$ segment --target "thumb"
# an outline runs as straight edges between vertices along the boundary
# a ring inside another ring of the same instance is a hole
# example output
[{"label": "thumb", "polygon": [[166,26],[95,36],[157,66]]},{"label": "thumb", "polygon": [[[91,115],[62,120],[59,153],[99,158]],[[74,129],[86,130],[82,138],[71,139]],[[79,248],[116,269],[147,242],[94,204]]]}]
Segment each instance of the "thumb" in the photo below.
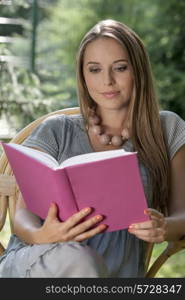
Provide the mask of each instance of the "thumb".
[{"label": "thumb", "polygon": [[57,216],[58,210],[57,205],[53,202],[51,202],[48,212],[47,219],[54,220],[52,219],[57,219],[58,220]]}]

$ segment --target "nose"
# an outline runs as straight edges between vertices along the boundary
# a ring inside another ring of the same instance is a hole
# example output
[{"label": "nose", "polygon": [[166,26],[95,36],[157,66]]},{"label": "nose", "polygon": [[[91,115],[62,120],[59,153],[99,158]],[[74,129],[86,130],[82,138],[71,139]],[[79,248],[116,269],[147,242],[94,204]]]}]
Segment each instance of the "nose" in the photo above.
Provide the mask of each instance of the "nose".
[{"label": "nose", "polygon": [[114,84],[115,81],[111,70],[106,70],[108,71],[104,71],[103,77],[103,81],[104,85],[109,86],[113,84]]}]

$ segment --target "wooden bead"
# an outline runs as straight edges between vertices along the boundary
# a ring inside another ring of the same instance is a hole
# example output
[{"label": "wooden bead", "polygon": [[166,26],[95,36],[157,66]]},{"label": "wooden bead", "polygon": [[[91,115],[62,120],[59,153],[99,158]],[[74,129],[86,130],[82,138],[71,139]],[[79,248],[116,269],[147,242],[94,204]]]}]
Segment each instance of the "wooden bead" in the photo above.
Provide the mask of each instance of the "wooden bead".
[{"label": "wooden bead", "polygon": [[98,135],[101,134],[101,127],[97,125],[93,125],[95,126],[92,126],[92,131],[93,133]]},{"label": "wooden bead", "polygon": [[109,136],[105,134],[103,134],[99,136],[100,143],[104,145],[105,145],[109,144],[111,140]]},{"label": "wooden bead", "polygon": [[92,125],[98,125],[100,122],[100,120],[98,116],[90,116],[88,120],[90,125],[94,126]]},{"label": "wooden bead", "polygon": [[117,146],[121,146],[123,144],[123,140],[121,136],[113,136],[111,140],[112,144],[112,145]]},{"label": "wooden bead", "polygon": [[99,124],[100,122],[100,118],[99,117],[95,115],[94,117],[93,115],[93,120],[95,125]]},{"label": "wooden bead", "polygon": [[122,131],[121,136],[122,134],[123,139],[128,139],[129,137],[129,132],[127,128],[124,128]]},{"label": "wooden bead", "polygon": [[123,129],[120,136],[116,135],[113,135],[112,137],[105,133],[102,132],[104,132],[102,126],[100,125],[101,121],[99,116],[96,115],[95,110],[92,109],[91,108],[89,117],[88,122],[91,126],[90,125],[90,130],[96,135],[98,136],[99,140],[102,145],[106,145],[111,144],[118,147],[122,145],[124,141],[129,139],[129,130],[128,126]]}]

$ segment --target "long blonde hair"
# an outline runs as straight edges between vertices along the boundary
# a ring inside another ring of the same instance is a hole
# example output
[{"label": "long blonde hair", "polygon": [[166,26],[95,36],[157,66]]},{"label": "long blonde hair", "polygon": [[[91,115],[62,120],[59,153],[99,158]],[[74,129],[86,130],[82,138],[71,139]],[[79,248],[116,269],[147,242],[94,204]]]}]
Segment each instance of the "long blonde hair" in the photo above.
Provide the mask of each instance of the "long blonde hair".
[{"label": "long blonde hair", "polygon": [[131,125],[131,131],[132,141],[134,148],[138,153],[138,158],[148,170],[150,174],[151,182],[153,193],[153,206],[167,215],[167,203],[169,195],[170,178],[169,157],[167,148],[161,127],[159,111],[159,107],[157,101],[154,86],[150,62],[143,43],[135,32],[127,26],[117,21],[111,20],[103,20],[96,24],[84,37],[80,44],[77,56],[77,76],[78,98],[81,112],[86,122],[88,121],[88,110],[94,106],[94,102],[88,92],[84,78],[83,71],[83,62],[84,54],[87,44],[99,38],[106,37],[112,38],[118,41],[124,47],[126,47],[132,67],[134,76],[134,86],[133,93],[129,108],[129,122]]}]

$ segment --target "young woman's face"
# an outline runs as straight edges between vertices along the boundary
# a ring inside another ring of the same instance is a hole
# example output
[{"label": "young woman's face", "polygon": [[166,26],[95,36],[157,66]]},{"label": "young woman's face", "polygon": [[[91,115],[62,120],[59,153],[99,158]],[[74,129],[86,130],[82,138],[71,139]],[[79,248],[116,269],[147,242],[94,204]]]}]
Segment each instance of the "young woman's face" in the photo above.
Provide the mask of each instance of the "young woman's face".
[{"label": "young woman's face", "polygon": [[133,87],[134,81],[133,77],[132,68],[130,64],[127,52],[117,41],[111,38],[100,38],[88,44],[85,50],[84,56],[83,67],[83,72],[87,88],[90,95],[92,99],[96,102],[98,106],[102,108],[113,109],[119,109],[124,107],[128,107],[131,98]]}]

